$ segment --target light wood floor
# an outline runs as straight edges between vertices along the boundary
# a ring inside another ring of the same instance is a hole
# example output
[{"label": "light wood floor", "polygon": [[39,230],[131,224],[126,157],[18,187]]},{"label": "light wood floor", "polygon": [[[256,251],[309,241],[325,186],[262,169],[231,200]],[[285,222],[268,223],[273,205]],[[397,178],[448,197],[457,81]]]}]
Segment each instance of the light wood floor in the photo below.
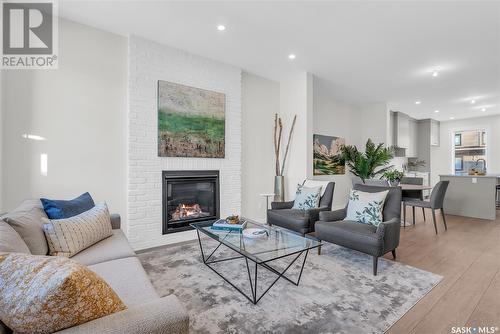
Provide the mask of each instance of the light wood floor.
[{"label": "light wood floor", "polygon": [[[427,212],[427,221],[423,222],[422,213],[417,211],[416,225],[401,229],[400,245],[397,250],[397,261],[444,276],[442,281],[395,324],[389,329],[388,333],[420,333],[424,334],[437,333],[451,333],[451,326],[487,326],[500,327],[500,212],[498,212],[496,221],[481,220],[447,215],[448,230],[444,232],[444,225],[438,216],[438,235],[435,234],[430,211]],[[411,211],[407,210],[407,219],[411,221]],[[391,258],[390,252],[386,257]]]}]

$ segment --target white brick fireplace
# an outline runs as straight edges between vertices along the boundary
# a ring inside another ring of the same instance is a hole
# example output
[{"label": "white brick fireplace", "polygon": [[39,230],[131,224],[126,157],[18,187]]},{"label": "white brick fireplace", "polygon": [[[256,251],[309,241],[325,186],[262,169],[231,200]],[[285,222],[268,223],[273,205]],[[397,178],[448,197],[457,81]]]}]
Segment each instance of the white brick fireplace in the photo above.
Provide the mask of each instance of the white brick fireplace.
[{"label": "white brick fireplace", "polygon": [[[222,217],[241,211],[241,70],[232,66],[201,57],[133,36],[129,39],[128,120],[128,185],[127,206],[128,210],[126,228],[128,237],[134,249],[142,249],[195,238],[194,231],[181,232],[166,235],[162,235],[162,170],[220,170],[220,211]],[[224,93],[226,94],[226,118],[225,159],[186,158],[158,158],[157,149],[157,80],[163,80]]]}]

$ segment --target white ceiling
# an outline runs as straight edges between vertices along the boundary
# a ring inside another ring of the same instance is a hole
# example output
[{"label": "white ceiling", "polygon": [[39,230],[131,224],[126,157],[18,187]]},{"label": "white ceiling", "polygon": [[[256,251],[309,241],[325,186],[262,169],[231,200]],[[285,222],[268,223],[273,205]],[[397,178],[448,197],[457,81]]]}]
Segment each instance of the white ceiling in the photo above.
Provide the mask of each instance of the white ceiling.
[{"label": "white ceiling", "polygon": [[[331,82],[336,98],[356,104],[375,101],[388,101],[391,107],[417,118],[433,118],[446,121],[453,116],[457,119],[500,113],[500,2],[458,1],[396,1],[266,2],[262,1],[244,2],[237,1],[229,2],[103,1],[60,1],[59,7],[60,15],[69,19],[123,35],[132,34],[230,64],[274,80],[279,80],[291,71],[304,70]],[[438,65],[441,69],[438,77],[432,77],[431,72]],[[222,32],[216,30],[217,24],[223,24],[228,28]],[[291,62],[287,56],[292,52],[298,57]],[[473,105],[468,101],[474,97],[477,102]],[[416,100],[422,101],[421,105],[414,105]]]}]

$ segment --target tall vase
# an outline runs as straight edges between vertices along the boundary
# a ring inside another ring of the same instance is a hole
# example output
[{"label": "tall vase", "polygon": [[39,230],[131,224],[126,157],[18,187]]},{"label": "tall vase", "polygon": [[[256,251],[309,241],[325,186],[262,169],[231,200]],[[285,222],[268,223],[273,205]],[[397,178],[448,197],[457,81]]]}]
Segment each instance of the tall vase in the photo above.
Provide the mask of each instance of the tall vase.
[{"label": "tall vase", "polygon": [[275,176],[274,183],[274,192],[275,196],[274,197],[274,201],[279,202],[283,202],[284,200],[284,176],[280,175],[282,176]]}]

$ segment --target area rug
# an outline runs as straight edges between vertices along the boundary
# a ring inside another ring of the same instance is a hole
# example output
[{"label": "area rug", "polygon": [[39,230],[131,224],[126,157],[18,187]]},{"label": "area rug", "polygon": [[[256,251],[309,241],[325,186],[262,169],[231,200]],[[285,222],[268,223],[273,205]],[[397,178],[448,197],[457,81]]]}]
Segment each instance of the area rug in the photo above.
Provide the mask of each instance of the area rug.
[{"label": "area rug", "polygon": [[[324,245],[320,257],[315,250],[309,252],[299,286],[296,286],[281,278],[255,306],[202,262],[198,241],[187,243],[150,250],[138,255],[154,286],[161,296],[175,294],[188,311],[190,319],[190,333],[383,333],[434,287],[438,284],[442,277],[398,262],[384,259],[379,260],[378,276],[372,276],[372,258],[364,254],[331,244]],[[229,277],[230,281],[251,295],[247,268],[243,258],[215,264],[218,271]],[[259,294],[270,285],[276,276],[264,268],[258,268],[258,284]],[[219,258],[238,255],[222,246],[214,256]],[[295,280],[300,272],[300,262],[287,271],[288,276]],[[291,260],[282,259],[272,265],[277,268],[284,268]],[[206,239],[211,248],[217,245]],[[250,265],[252,278],[255,273]]]}]

